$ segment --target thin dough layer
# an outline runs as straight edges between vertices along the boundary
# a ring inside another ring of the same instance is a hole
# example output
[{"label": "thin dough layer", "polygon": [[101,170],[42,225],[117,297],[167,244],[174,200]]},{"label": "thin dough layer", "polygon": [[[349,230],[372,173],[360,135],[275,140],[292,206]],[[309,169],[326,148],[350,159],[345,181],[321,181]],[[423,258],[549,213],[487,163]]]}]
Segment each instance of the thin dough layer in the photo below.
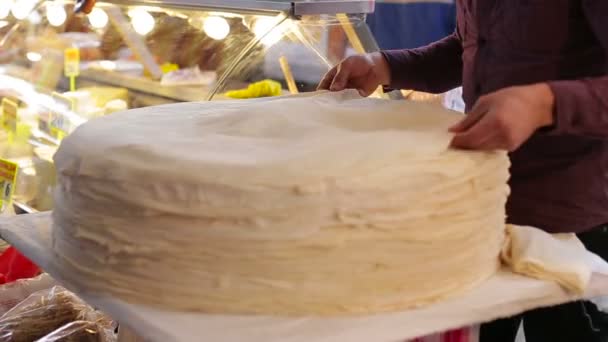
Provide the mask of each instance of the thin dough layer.
[{"label": "thin dough layer", "polygon": [[393,311],[423,305],[463,291],[490,277],[497,270],[503,241],[509,160],[506,154],[449,150],[447,127],[460,118],[456,114],[418,103],[364,99],[351,92],[265,100],[178,104],[130,111],[87,122],[66,139],[55,156],[59,182],[54,213],[53,246],[66,278],[82,289],[117,296],[125,300],[169,309],[238,314],[309,315],[335,316]]}]

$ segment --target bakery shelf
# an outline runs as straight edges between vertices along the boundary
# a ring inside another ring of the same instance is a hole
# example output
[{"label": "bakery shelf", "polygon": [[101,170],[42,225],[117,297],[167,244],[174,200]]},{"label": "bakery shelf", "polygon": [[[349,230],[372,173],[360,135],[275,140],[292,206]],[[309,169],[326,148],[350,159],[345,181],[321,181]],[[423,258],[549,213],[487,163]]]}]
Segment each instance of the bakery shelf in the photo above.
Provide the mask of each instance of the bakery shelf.
[{"label": "bakery shelf", "polygon": [[[138,77],[102,70],[87,70],[82,72],[78,82],[85,85],[105,85],[124,88],[150,96],[170,100],[176,102],[181,102],[204,101],[206,96],[211,89],[207,86],[162,86],[156,81],[143,77]],[[246,87],[248,83],[242,82],[232,82],[231,88],[239,88]]]},{"label": "bakery shelf", "polygon": [[303,0],[297,1],[265,0],[232,0],[228,1],[222,0],[146,0],[142,1],[134,0],[105,0],[108,2],[121,4],[152,5],[166,7],[219,10],[225,11],[227,10],[239,12],[267,13],[287,13],[291,16],[330,14],[347,13],[371,13],[374,9],[374,2],[367,0]]},{"label": "bakery shelf", "polygon": [[144,77],[138,77],[102,70],[87,70],[82,72],[79,82],[87,84],[101,84],[125,88],[138,92],[182,102],[193,101],[199,101],[204,100],[205,94],[209,91],[208,87],[201,86],[199,87],[191,86],[169,87],[159,86],[158,82]]}]

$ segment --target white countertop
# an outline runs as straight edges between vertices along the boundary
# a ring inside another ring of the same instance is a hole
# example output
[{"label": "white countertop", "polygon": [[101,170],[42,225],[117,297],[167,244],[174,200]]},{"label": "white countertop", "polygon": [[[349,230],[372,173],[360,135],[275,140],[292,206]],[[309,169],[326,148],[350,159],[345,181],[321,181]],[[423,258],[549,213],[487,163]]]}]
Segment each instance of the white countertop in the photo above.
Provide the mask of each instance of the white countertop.
[{"label": "white countertop", "polygon": [[[306,341],[343,342],[401,341],[450,329],[474,324],[516,314],[534,308],[559,304],[577,299],[555,284],[519,276],[503,270],[474,290],[461,296],[423,308],[400,312],[353,318],[287,318],[256,316],[228,316],[181,312],[171,312],[129,303],[106,296],[89,293],[77,293],[86,301],[104,311],[145,339],[151,341],[195,341],[240,342],[245,341],[262,342],[302,342]],[[51,220],[50,213],[40,213],[0,219],[0,235],[52,276],[58,275],[50,243]],[[595,273],[584,297],[608,296],[608,277]],[[69,284],[63,284],[70,289]]]}]

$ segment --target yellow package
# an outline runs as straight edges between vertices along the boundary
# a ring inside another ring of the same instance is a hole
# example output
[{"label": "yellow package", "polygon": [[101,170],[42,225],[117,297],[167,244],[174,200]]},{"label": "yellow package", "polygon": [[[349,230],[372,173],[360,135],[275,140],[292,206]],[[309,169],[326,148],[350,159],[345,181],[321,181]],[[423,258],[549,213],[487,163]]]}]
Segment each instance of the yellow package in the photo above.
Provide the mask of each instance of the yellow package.
[{"label": "yellow package", "polygon": [[262,80],[264,81],[257,82],[250,85],[245,89],[230,91],[226,92],[226,96],[232,98],[239,99],[243,99],[264,97],[277,96],[281,95],[282,91],[282,87],[280,83],[272,80]]}]

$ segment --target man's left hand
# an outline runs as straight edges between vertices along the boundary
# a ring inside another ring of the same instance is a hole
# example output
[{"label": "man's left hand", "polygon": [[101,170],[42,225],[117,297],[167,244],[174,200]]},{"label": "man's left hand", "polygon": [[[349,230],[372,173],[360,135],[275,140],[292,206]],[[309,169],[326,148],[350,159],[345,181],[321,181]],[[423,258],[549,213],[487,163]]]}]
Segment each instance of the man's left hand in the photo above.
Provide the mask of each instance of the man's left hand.
[{"label": "man's left hand", "polygon": [[552,125],[553,121],[554,96],[549,86],[545,83],[531,85],[510,87],[480,97],[472,109],[463,120],[450,128],[455,135],[452,141],[452,146],[457,148],[481,150],[503,150],[514,151],[522,144],[536,131],[540,128]]}]

